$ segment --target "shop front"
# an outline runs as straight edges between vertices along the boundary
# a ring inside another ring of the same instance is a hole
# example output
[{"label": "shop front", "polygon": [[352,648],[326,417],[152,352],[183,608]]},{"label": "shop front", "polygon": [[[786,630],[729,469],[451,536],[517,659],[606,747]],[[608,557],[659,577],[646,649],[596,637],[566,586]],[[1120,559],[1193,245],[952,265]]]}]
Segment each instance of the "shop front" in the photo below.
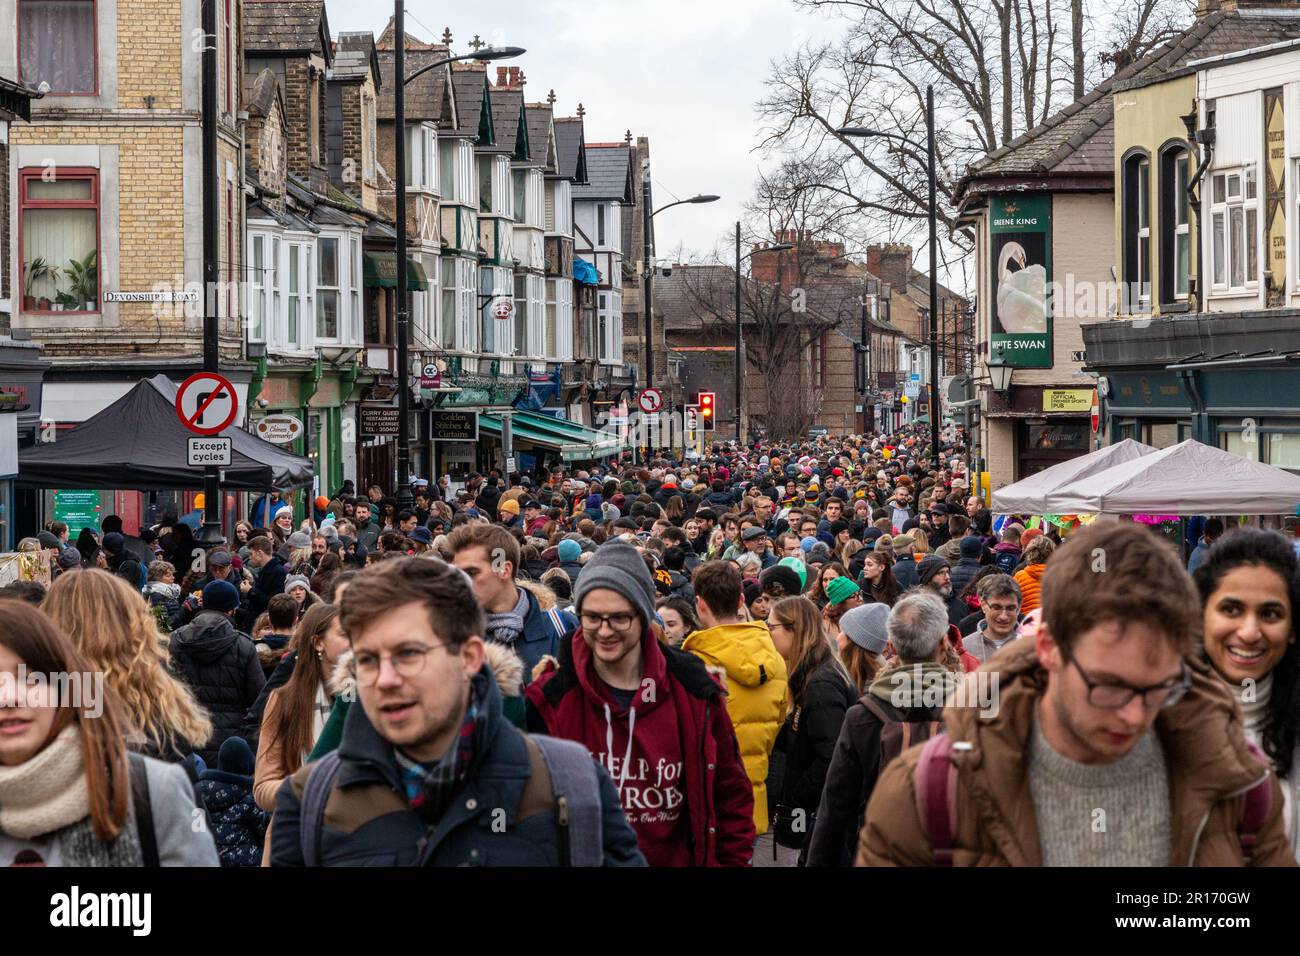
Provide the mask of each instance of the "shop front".
[{"label": "shop front", "polygon": [[982,391],[986,404],[980,411],[985,433],[984,446],[988,460],[998,466],[993,469],[994,486],[999,486],[1026,478],[1058,463],[1088,453],[1094,446],[1091,413],[1095,391],[1090,388],[1036,386],[1014,386],[1006,396],[988,390]]},{"label": "shop front", "polygon": [[1083,327],[1088,363],[1097,373],[1107,436],[1112,443],[1127,436],[1162,449],[1190,438],[1277,467],[1300,471],[1300,309],[1276,309],[1231,315],[1209,314],[1100,323]]}]

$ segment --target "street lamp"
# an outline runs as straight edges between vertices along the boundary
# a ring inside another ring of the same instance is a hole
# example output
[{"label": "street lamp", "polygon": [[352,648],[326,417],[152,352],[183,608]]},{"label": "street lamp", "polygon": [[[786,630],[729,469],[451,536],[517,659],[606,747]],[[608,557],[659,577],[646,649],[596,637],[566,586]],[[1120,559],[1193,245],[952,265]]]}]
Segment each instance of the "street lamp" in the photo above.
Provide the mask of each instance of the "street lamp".
[{"label": "street lamp", "polygon": [[396,467],[398,476],[397,502],[399,510],[411,507],[414,499],[409,485],[410,469],[410,443],[409,292],[406,258],[406,210],[405,123],[404,86],[430,70],[455,62],[467,60],[485,61],[515,58],[527,51],[520,47],[484,48],[474,53],[440,59],[421,67],[407,77],[404,64],[405,41],[403,0],[395,0],[394,19],[394,77],[401,78],[394,90],[395,124],[395,194],[396,249],[398,284],[397,311],[397,337],[399,393],[399,429]]},{"label": "street lamp", "polygon": [[666,210],[684,204],[705,204],[718,201],[721,197],[710,194],[702,194],[670,203],[652,212],[650,204],[650,182],[648,166],[643,175],[643,236],[645,281],[644,304],[644,329],[645,381],[647,389],[653,385],[653,311],[653,287],[654,257],[652,223],[653,217]]},{"label": "street lamp", "polygon": [[991,351],[986,361],[986,367],[988,371],[992,390],[997,394],[1005,396],[1009,393],[1014,372],[1014,366],[1008,363],[1001,347]]},{"label": "street lamp", "polygon": [[735,249],[736,253],[735,276],[735,405],[734,413],[735,425],[735,440],[738,447],[741,443],[741,415],[743,396],[743,381],[744,369],[742,335],[741,302],[741,265],[743,260],[751,257],[757,252],[783,252],[795,248],[791,243],[780,243],[753,250],[742,257],[741,252],[741,224],[738,220],[736,226]]},{"label": "street lamp", "polygon": [[904,143],[912,149],[926,153],[929,197],[928,215],[930,270],[929,331],[930,361],[930,416],[933,465],[937,471],[941,466],[941,455],[939,441],[938,332],[937,259],[937,187],[935,155],[934,94],[932,85],[927,87],[926,110],[927,144],[924,149],[907,137],[866,127],[845,126],[835,131],[842,137],[872,138],[877,137],[891,139]]}]

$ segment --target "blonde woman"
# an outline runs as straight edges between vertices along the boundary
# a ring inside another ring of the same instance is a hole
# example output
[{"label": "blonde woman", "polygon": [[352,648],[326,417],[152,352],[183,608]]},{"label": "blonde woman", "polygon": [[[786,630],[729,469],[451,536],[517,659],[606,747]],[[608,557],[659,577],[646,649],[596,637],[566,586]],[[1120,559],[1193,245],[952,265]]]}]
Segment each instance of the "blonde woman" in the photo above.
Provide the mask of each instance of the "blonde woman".
[{"label": "blonde woman", "polygon": [[170,762],[182,762],[213,735],[211,720],[186,685],[170,673],[166,640],[144,598],[121,578],[95,568],[59,577],[52,585],[42,607],[57,628],[67,636],[95,670],[103,673],[106,684],[121,701],[120,714],[128,745],[134,751]]},{"label": "blonde woman", "polygon": [[822,626],[822,616],[815,604],[806,597],[798,596],[779,599],[768,613],[767,624],[777,651],[784,658],[789,676],[790,712],[774,746],[784,754],[784,772],[779,786],[774,825],[771,864],[756,847],[754,865],[795,865],[801,861],[815,818],[831,759],[846,712],[859,695]]}]

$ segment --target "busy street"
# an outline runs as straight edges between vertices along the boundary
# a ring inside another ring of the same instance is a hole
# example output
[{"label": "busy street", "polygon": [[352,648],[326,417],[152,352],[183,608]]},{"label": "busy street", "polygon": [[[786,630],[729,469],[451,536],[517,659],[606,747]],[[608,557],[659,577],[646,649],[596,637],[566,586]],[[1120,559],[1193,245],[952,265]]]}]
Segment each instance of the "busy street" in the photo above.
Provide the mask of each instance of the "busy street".
[{"label": "busy street", "polygon": [[[765,894],[833,906],[866,889],[873,924],[912,927],[995,900],[1016,900],[1059,939],[1173,929],[1230,937],[1285,925],[1284,869],[1300,848],[1300,0],[746,0],[572,3],[309,0],[0,0],[0,310],[0,869],[18,868],[0,895],[42,931],[105,929],[136,937],[193,939],[196,900],[233,902],[254,877],[277,933],[340,944],[330,923],[386,908],[413,929],[437,919],[476,925],[505,891],[576,926],[597,918],[572,908],[588,888],[621,939],[634,930],[621,899],[648,884],[728,929]],[[464,868],[551,872],[482,883]],[[810,941],[793,903],[771,914]]]}]

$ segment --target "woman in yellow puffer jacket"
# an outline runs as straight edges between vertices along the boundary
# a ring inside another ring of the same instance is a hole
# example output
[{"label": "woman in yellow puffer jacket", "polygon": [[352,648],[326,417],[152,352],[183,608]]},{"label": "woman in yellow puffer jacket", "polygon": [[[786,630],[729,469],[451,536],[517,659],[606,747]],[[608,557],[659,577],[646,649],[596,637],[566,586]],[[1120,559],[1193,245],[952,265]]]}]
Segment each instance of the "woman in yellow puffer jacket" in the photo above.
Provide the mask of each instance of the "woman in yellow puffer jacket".
[{"label": "woman in yellow puffer jacket", "polygon": [[757,836],[768,831],[770,820],[766,790],[769,756],[786,715],[788,689],[786,664],[777,652],[765,622],[742,620],[739,609],[744,605],[740,574],[733,563],[719,561],[702,564],[693,577],[697,610],[703,627],[687,637],[680,648],[698,656],[714,674],[722,677],[727,696],[727,709],[735,730],[741,756],[754,792],[754,820]]}]

